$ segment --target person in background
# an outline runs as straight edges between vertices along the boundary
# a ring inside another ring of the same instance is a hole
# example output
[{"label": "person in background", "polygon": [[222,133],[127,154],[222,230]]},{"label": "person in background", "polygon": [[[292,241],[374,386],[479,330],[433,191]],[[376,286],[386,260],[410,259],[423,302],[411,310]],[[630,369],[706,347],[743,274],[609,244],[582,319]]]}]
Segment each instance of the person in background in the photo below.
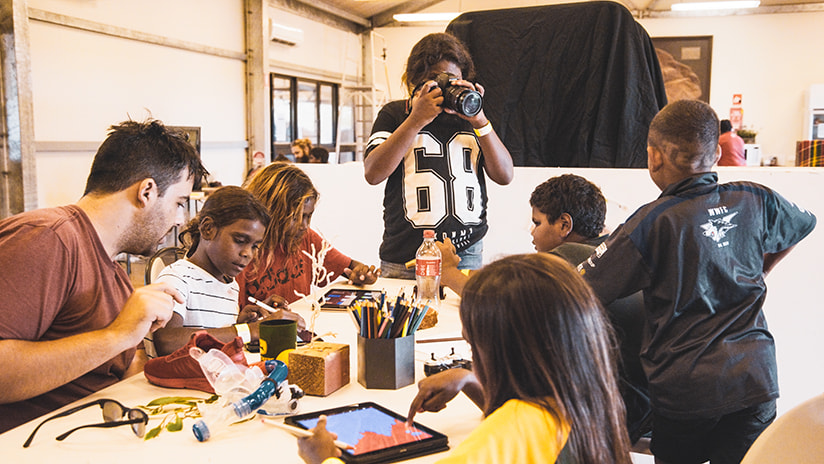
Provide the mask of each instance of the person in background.
[{"label": "person in background", "polygon": [[[312,261],[304,252],[319,254],[323,247],[323,238],[309,226],[319,195],[308,175],[293,163],[271,163],[253,178],[247,189],[267,207],[271,217],[267,227],[262,245],[257,257],[237,276],[241,308],[245,305],[249,296],[264,301],[278,295],[290,303],[302,298],[298,293],[308,296],[312,283]],[[344,274],[355,285],[373,284],[379,275],[374,266],[368,266],[350,258],[334,248],[330,248],[326,254],[323,264],[332,280]]]},{"label": "person in background", "polygon": [[291,162],[291,161],[285,154],[281,153],[279,153],[275,159],[274,161],[279,162]]},{"label": "person in background", "polygon": [[309,159],[309,163],[321,163],[323,164],[328,163],[329,155],[329,151],[325,148],[317,146],[319,147],[314,147],[310,150]]},{"label": "person in background", "polygon": [[142,363],[134,362],[136,347],[147,333],[165,325],[171,316],[174,303],[183,301],[177,291],[165,282],[134,289],[127,274],[113,258],[120,253],[150,255],[173,226],[182,223],[194,182],[205,172],[195,148],[180,133],[169,131],[159,120],[127,121],[112,127],[95,155],[83,196],[73,205],[25,212],[0,221],[0,369],[0,433],[84,397],[142,369]]},{"label": "person in background", "polygon": [[710,170],[720,157],[718,117],[709,105],[695,100],[679,100],[664,107],[651,122],[648,141],[648,169],[652,180],[663,191],[658,199],[640,208],[578,267],[603,304],[635,292],[643,290],[645,325],[640,358],[648,381],[653,411],[651,449],[657,463],[738,463],[761,432],[774,420],[779,392],[774,340],[768,329],[762,308],[766,294],[765,276],[815,227],[816,217],[765,186],[749,182],[718,183],[718,175]]},{"label": "person in background", "polygon": [[450,73],[455,79],[452,85],[478,91],[482,96],[485,88],[471,82],[475,77],[474,65],[467,49],[458,39],[446,32],[426,35],[413,48],[408,58],[403,80],[410,95],[409,99],[390,102],[381,109],[375,121],[365,153],[364,172],[368,184],[375,185],[386,180],[384,196],[384,230],[380,253],[382,275],[386,277],[414,279],[414,269],[408,270],[404,264],[413,259],[422,240],[424,229],[434,229],[439,238],[451,240],[461,258],[461,269],[478,269],[483,261],[483,238],[487,232],[485,172],[494,182],[505,186],[513,179],[513,160],[482,110],[470,118],[444,107],[444,96],[435,79],[440,73]]},{"label": "person in background", "polygon": [[266,164],[265,155],[262,151],[256,151],[253,156],[252,166],[247,173],[246,177],[244,181],[244,185],[248,183],[253,176]]},{"label": "person in background", "polygon": [[309,163],[309,155],[312,148],[312,144],[311,140],[307,138],[297,139],[291,143],[291,153],[293,154],[295,163]]},{"label": "person in background", "polygon": [[720,134],[718,142],[721,148],[721,156],[718,162],[718,166],[747,166],[745,155],[744,140],[734,132],[730,121],[726,119],[720,121]]},{"label": "person in background", "polygon": [[174,313],[165,327],[157,330],[153,335],[153,342],[146,343],[147,355],[156,350],[156,356],[168,355],[187,343],[193,333],[204,329],[215,338],[225,343],[248,333],[251,341],[259,340],[259,322],[265,320],[287,318],[302,321],[300,316],[286,309],[273,313],[256,305],[245,305],[242,313],[238,304],[239,289],[235,278],[254,258],[262,242],[269,219],[268,211],[251,193],[240,187],[229,186],[220,188],[209,195],[197,217],[191,220],[180,234],[180,241],[188,246],[186,258],[173,263],[162,270],[156,281],[169,283],[183,296],[185,303],[175,304]]},{"label": "person in background", "polygon": [[[546,254],[510,255],[475,272],[467,284],[460,305],[460,316],[464,334],[473,352],[473,370],[452,369],[438,373],[419,382],[419,391],[409,407],[408,420],[411,424],[417,413],[441,411],[461,391],[483,410],[485,418],[471,434],[438,463],[538,463],[573,462],[581,464],[631,464],[629,443],[624,422],[624,411],[616,380],[616,363],[613,351],[614,342],[607,318],[596,297],[574,268],[560,258]],[[312,437],[298,439],[299,454],[309,464],[321,463],[340,452],[329,446],[333,435],[326,431],[324,423],[319,422]]]}]

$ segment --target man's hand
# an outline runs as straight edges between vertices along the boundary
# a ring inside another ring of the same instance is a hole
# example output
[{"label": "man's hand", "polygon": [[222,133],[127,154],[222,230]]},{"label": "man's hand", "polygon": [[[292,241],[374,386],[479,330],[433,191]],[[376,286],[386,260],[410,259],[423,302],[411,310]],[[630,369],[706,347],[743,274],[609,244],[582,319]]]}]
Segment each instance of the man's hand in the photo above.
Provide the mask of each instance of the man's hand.
[{"label": "man's hand", "polygon": [[[175,301],[184,303],[182,296],[171,285],[160,283],[139,288],[128,298],[117,318],[104,328],[47,341],[33,341],[9,339],[0,341],[0,389],[0,404],[13,402],[31,398],[66,384],[108,361],[119,353],[137,346],[148,332],[164,326],[171,318]],[[50,375],[44,376],[28,368],[34,365]],[[60,357],[53,354],[60,353]]]},{"label": "man's hand", "polygon": [[167,283],[157,283],[138,288],[133,293],[128,299],[117,318],[105,329],[113,332],[131,346],[137,345],[147,333],[152,332],[165,325],[171,318],[174,306],[174,302],[185,303],[184,299],[176,289]]}]

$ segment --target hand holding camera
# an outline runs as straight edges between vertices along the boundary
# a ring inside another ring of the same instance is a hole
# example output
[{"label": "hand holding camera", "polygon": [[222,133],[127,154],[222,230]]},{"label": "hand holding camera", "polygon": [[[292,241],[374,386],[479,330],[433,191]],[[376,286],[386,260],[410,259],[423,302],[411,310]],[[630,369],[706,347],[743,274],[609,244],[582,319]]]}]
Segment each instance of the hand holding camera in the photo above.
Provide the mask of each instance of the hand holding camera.
[{"label": "hand holding camera", "polygon": [[434,79],[441,91],[444,99],[442,104],[443,108],[451,110],[458,114],[468,117],[474,117],[481,111],[483,103],[482,95],[479,91],[457,84],[457,77],[448,73],[441,73]]},{"label": "hand holding camera", "polygon": [[473,85],[465,81],[460,80],[452,74],[446,73],[441,73],[433,80],[420,84],[413,92],[413,96],[409,102],[410,112],[414,112],[427,122],[431,122],[442,111],[470,118],[474,117],[481,112],[483,103],[482,87],[477,86],[479,90],[475,90]]}]

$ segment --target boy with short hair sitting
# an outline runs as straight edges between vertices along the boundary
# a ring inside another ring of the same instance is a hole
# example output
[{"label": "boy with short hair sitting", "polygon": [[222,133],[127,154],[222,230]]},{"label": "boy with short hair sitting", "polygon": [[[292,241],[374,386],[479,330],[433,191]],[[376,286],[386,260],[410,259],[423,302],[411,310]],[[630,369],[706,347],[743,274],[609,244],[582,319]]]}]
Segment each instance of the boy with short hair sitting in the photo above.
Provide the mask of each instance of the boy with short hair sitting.
[{"label": "boy with short hair sitting", "polygon": [[816,218],[767,187],[749,182],[718,183],[712,167],[720,157],[718,118],[712,108],[700,101],[682,100],[667,105],[651,122],[648,143],[648,170],[653,181],[663,192],[658,199],[640,208],[598,248],[592,256],[578,267],[604,304],[639,290],[643,290],[646,322],[640,360],[647,375],[654,414],[651,449],[658,463],[739,463],[754,440],[774,418],[778,388],[774,341],[768,330],[762,308],[766,292],[764,276],[800,241],[814,229]]},{"label": "boy with short hair sitting", "polygon": [[[607,237],[599,235],[603,232],[606,212],[606,201],[599,187],[581,176],[570,174],[563,174],[549,179],[536,187],[530,197],[533,244],[537,252],[549,252],[565,259],[574,265],[586,259],[597,245]],[[459,259],[450,240],[437,243],[442,253],[442,283],[460,295],[469,274],[462,273],[457,267]]]}]

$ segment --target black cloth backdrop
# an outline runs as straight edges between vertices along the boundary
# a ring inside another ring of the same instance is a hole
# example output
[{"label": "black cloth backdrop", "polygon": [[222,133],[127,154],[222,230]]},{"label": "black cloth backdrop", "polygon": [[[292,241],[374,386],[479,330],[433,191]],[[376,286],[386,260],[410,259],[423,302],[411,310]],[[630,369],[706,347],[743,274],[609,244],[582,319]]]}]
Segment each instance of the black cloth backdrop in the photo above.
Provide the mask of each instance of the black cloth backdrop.
[{"label": "black cloth backdrop", "polygon": [[477,81],[485,87],[484,110],[518,166],[575,167],[646,167],[646,142],[649,124],[653,117],[666,103],[666,94],[659,64],[649,35],[624,6],[612,2],[590,2],[464,13],[450,23],[446,30],[466,43],[477,69]]}]

